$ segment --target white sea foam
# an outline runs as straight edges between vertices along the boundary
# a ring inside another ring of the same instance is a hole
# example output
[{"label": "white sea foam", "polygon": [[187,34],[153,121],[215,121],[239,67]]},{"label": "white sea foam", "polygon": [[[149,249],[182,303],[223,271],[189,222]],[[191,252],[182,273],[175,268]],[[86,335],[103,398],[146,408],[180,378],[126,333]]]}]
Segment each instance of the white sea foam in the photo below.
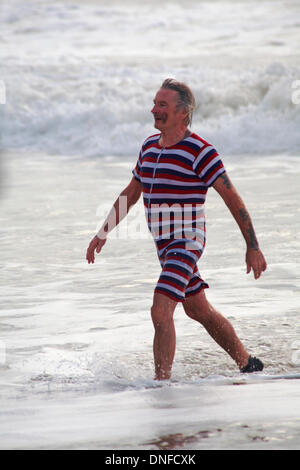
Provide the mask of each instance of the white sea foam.
[{"label": "white sea foam", "polygon": [[300,147],[300,105],[296,104],[297,81],[300,77],[300,62],[297,47],[300,37],[300,25],[296,19],[300,12],[299,1],[288,1],[288,9],[279,2],[272,9],[269,1],[217,2],[187,1],[185,5],[181,3],[135,2],[60,2],[11,0],[2,6],[1,49],[1,69],[0,78],[6,87],[6,105],[0,106],[2,145],[6,148],[69,155],[136,155],[143,140],[154,131],[150,112],[154,95],[165,77],[173,76],[190,84],[195,93],[198,105],[194,118],[193,130],[214,144],[222,154],[260,153],[267,154],[284,152],[298,154]]}]

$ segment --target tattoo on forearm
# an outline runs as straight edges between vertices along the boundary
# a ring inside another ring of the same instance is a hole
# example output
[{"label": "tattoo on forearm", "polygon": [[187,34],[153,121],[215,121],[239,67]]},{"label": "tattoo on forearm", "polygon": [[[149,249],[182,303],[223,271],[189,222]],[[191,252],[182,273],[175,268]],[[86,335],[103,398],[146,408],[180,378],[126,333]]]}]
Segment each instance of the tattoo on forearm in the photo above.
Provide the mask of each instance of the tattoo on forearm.
[{"label": "tattoo on forearm", "polygon": [[255,250],[258,250],[258,241],[257,241],[253,226],[252,226],[251,222],[249,222],[247,232],[249,236],[250,242],[250,247]]},{"label": "tattoo on forearm", "polygon": [[241,219],[245,222],[249,219],[249,217],[248,212],[244,209],[240,209],[240,211],[239,211]]},{"label": "tattoo on forearm", "polygon": [[255,250],[258,250],[258,243],[253,226],[248,213],[245,209],[240,209],[239,213],[241,218],[244,223],[247,223],[248,221],[248,226],[246,229],[246,233],[248,234],[249,238],[249,243],[251,248]]},{"label": "tattoo on forearm", "polygon": [[222,174],[224,175],[221,175],[222,181],[223,179],[223,184],[225,185],[227,189],[230,189],[231,187],[232,186],[230,181],[226,174]]}]

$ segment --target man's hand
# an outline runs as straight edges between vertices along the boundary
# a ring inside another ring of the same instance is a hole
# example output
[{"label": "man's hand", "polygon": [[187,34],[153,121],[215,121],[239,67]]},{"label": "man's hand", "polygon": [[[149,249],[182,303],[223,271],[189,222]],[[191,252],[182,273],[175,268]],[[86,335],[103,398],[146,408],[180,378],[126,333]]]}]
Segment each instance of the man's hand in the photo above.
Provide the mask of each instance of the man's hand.
[{"label": "man's hand", "polygon": [[[132,206],[137,202],[140,197],[142,190],[142,186],[140,182],[133,176],[129,184],[122,192],[118,198],[115,202],[109,214],[98,233],[100,238],[96,235],[92,240],[87,250],[86,257],[88,263],[94,263],[95,259],[95,249],[98,254],[106,242],[106,238],[109,232],[115,228],[127,214],[131,206]],[[124,198],[121,204],[121,197]]]},{"label": "man's hand", "polygon": [[97,253],[99,253],[106,242],[106,237],[105,239],[101,239],[96,236],[91,240],[91,241],[87,250],[86,257],[87,260],[89,264],[92,263],[94,263],[95,259],[95,249]]},{"label": "man's hand", "polygon": [[264,270],[265,271],[267,268],[267,264],[263,254],[259,249],[248,248],[246,254],[247,273],[248,275],[251,271],[252,268],[254,275],[254,279],[258,279]]}]

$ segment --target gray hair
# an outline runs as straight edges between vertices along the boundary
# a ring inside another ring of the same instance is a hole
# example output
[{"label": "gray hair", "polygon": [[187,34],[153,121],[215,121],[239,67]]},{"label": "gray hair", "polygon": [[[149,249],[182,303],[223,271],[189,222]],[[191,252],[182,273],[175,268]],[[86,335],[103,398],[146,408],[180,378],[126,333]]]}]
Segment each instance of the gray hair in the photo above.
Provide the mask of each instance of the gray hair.
[{"label": "gray hair", "polygon": [[188,115],[185,120],[185,123],[188,127],[192,122],[192,118],[193,112],[196,107],[196,103],[195,98],[190,88],[184,83],[171,78],[166,78],[162,84],[161,89],[168,89],[176,91],[178,95],[178,100],[177,109],[183,108],[187,109]]}]

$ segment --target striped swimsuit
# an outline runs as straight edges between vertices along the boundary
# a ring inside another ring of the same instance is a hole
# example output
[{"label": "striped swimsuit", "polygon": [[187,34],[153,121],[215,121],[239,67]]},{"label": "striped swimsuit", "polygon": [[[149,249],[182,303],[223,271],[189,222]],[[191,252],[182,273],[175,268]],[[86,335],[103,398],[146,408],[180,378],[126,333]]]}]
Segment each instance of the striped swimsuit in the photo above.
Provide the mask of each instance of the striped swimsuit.
[{"label": "striped swimsuit", "polygon": [[192,134],[173,146],[162,148],[159,144],[160,134],[153,135],[146,139],[142,147],[133,175],[142,184],[144,206],[149,229],[153,236],[162,270],[155,291],[166,295],[177,302],[183,302],[186,297],[198,293],[201,289],[209,287],[201,278],[196,264],[204,250],[205,242],[205,220],[204,205],[208,189],[225,170],[222,161],[214,148],[193,132]]}]

